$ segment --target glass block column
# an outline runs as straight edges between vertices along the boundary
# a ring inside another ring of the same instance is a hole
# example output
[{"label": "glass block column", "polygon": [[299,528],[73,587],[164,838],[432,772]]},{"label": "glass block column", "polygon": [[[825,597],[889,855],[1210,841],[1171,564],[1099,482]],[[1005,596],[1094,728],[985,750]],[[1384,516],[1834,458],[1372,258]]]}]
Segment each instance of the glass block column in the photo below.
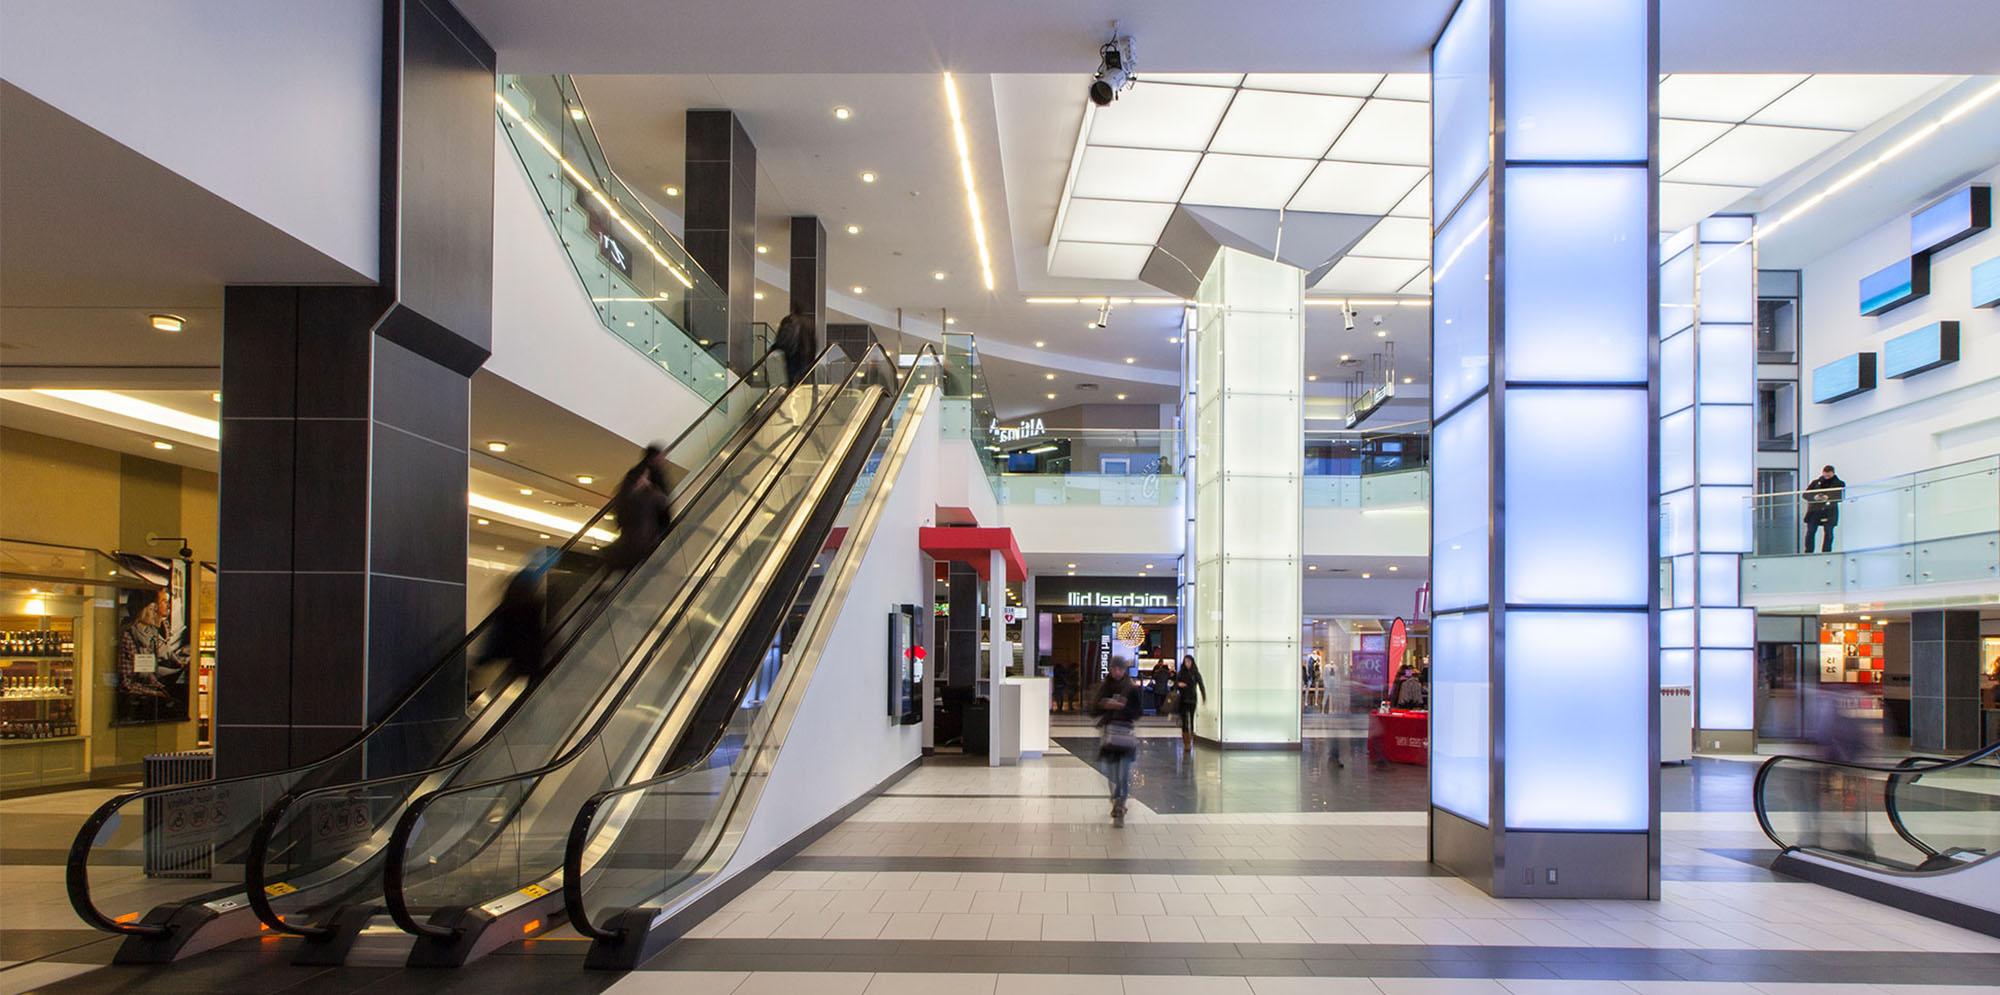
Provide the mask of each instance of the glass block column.
[{"label": "glass block column", "polygon": [[1227,746],[1297,745],[1300,740],[1300,658],[1302,599],[1300,516],[1303,462],[1303,272],[1295,267],[1224,247],[1198,287],[1194,335],[1196,445],[1194,578],[1195,650],[1209,696],[1197,715],[1197,735]]},{"label": "glass block column", "polygon": [[1698,752],[1752,753],[1755,748],[1755,610],[1740,607],[1739,567],[1752,542],[1750,498],[1755,486],[1754,452],[1756,259],[1751,216],[1717,216],[1665,239],[1661,249],[1660,440],[1661,538],[1665,578],[1660,627],[1661,685],[1693,688],[1695,705],[1693,740]]},{"label": "glass block column", "polygon": [[1433,664],[1431,852],[1434,860],[1501,897],[1657,898],[1659,894],[1657,597],[1658,593],[1656,122],[1658,13],[1654,0],[1462,0],[1433,49]]}]

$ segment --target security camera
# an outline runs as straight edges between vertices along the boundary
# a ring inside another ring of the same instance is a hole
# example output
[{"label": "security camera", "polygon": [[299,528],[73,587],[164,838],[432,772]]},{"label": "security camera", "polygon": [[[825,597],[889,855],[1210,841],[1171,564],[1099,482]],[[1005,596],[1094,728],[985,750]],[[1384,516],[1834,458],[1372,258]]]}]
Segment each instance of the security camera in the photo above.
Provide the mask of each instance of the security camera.
[{"label": "security camera", "polygon": [[1100,46],[1100,64],[1088,89],[1090,100],[1098,106],[1108,106],[1124,91],[1130,88],[1135,80],[1136,63],[1133,57],[1132,40],[1129,36],[1122,36]]},{"label": "security camera", "polygon": [[1343,302],[1341,306],[1341,310],[1344,330],[1351,331],[1355,329],[1356,325],[1356,313],[1350,304]]}]

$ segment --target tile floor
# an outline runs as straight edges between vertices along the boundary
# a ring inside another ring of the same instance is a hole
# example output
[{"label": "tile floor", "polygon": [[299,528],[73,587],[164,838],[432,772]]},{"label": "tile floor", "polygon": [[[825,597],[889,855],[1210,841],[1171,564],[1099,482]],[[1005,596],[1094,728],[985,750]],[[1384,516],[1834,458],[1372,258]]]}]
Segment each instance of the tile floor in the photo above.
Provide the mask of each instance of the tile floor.
[{"label": "tile floor", "polygon": [[[23,911],[0,903],[0,991],[104,992],[129,990],[330,993],[671,993],[675,995],[1442,995],[1570,993],[1885,993],[2000,992],[2000,940],[1769,873],[1768,846],[1747,810],[1750,764],[1714,760],[1668,776],[1663,898],[1657,903],[1496,900],[1426,864],[1422,811],[1341,811],[1340,803],[1279,805],[1237,796],[1216,782],[1239,776],[1229,757],[1170,758],[1171,744],[1150,742],[1126,827],[1109,826],[1103,775],[1065,750],[1006,769],[943,759],[920,768],[715,913],[643,969],[623,976],[581,970],[582,944],[558,938],[520,943],[459,972],[405,971],[393,952],[336,969],[292,968],[285,940],[242,943],[167,969],[102,968],[112,948],[68,918],[50,859],[62,843],[40,839],[88,799],[49,795],[30,812],[5,804],[8,887]],[[1349,764],[1352,779],[1407,776]],[[1297,760],[1265,777],[1305,781]]]}]

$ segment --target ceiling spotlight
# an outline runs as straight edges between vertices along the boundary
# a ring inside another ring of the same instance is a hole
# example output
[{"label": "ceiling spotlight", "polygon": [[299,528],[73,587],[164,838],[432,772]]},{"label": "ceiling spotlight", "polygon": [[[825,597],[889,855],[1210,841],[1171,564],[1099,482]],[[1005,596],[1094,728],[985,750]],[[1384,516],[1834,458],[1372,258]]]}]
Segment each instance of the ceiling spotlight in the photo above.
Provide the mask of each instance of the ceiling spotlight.
[{"label": "ceiling spotlight", "polygon": [[762,291],[755,291],[753,294],[753,299],[761,301],[766,298]]},{"label": "ceiling spotlight", "polygon": [[523,496],[531,496],[535,492],[530,488],[519,488],[518,493]]},{"label": "ceiling spotlight", "polygon": [[663,189],[664,194],[671,198],[680,196],[680,191],[678,187],[673,185],[666,185]]},{"label": "ceiling spotlight", "polygon": [[1089,99],[1098,106],[1108,106],[1133,85],[1136,65],[1133,55],[1132,38],[1124,35],[1100,46],[1100,64],[1088,88]]},{"label": "ceiling spotlight", "polygon": [[1310,571],[1317,571],[1318,568],[1316,564],[1309,564],[1307,568]]},{"label": "ceiling spotlight", "polygon": [[1038,340],[1033,343],[1036,348],[1044,348],[1046,344],[1045,341]]},{"label": "ceiling spotlight", "polygon": [[1128,395],[1124,393],[1120,393],[1116,395],[1116,399],[1120,401],[1128,400]]},{"label": "ceiling spotlight", "polygon": [[174,449],[174,445],[168,442],[156,440],[152,442],[152,447],[157,450],[168,451]]},{"label": "ceiling spotlight", "polygon": [[1051,400],[1055,400],[1058,394],[1051,392],[1045,395],[1046,399]]},{"label": "ceiling spotlight", "polygon": [[182,331],[186,320],[178,315],[159,313],[149,315],[150,327],[160,331],[174,333]]},{"label": "ceiling spotlight", "polygon": [[1124,361],[1127,364],[1133,364],[1136,362],[1136,358],[1127,356]]},{"label": "ceiling spotlight", "polygon": [[1387,330],[1383,329],[1378,329],[1376,332],[1377,337],[1386,338],[1388,334]]},{"label": "ceiling spotlight", "polygon": [[221,403],[222,399],[222,394],[219,392],[212,392],[211,397],[212,401],[216,403]]},{"label": "ceiling spotlight", "polygon": [[1399,571],[1399,566],[1391,564],[1388,568],[1389,571],[1394,572]]},{"label": "ceiling spotlight", "polygon": [[1180,344],[1180,337],[1170,337],[1167,341],[1171,344]]},{"label": "ceiling spotlight", "polygon": [[1360,574],[1361,579],[1367,579],[1371,578],[1372,574],[1365,571]]},{"label": "ceiling spotlight", "polygon": [[944,323],[948,326],[955,325],[956,321],[955,317],[946,317]]},{"label": "ceiling spotlight", "polygon": [[857,285],[852,288],[853,293],[857,295],[862,295],[866,293],[866,287],[859,285]]},{"label": "ceiling spotlight", "polygon": [[860,178],[863,183],[870,184],[876,182],[877,174],[872,171],[864,171],[860,174]]},{"label": "ceiling spotlight", "polygon": [[846,226],[846,233],[852,236],[860,234],[862,228],[857,224],[850,224]]},{"label": "ceiling spotlight", "polygon": [[1356,328],[1356,313],[1350,304],[1343,301],[1340,307],[1343,321],[1343,329],[1350,332]]},{"label": "ceiling spotlight", "polygon": [[549,533],[538,533],[538,538],[542,540],[547,540],[552,538]]},{"label": "ceiling spotlight", "polygon": [[1317,374],[1309,374],[1306,379],[1311,382],[1315,382],[1319,379]]},{"label": "ceiling spotlight", "polygon": [[1070,569],[1072,570],[1076,569],[1077,565],[1076,563],[1066,563],[1066,569]]},{"label": "ceiling spotlight", "polygon": [[768,246],[764,244],[757,244],[754,251],[758,254],[768,254]]},{"label": "ceiling spotlight", "polygon": [[475,521],[477,525],[486,526],[491,524],[490,520],[486,518],[476,518]]},{"label": "ceiling spotlight", "polygon": [[1075,570],[1066,571],[1068,576],[1075,576]]},{"label": "ceiling spotlight", "polygon": [[1100,305],[1097,316],[1093,321],[1087,323],[1087,327],[1095,329],[1107,328],[1111,312],[1111,305],[1108,297]]},{"label": "ceiling spotlight", "polygon": [[572,120],[581,121],[586,117],[583,108],[574,106],[569,109],[569,115]]},{"label": "ceiling spotlight", "polygon": [[497,441],[493,441],[486,444],[486,448],[493,453],[504,453],[508,451],[509,447],[508,443]]},{"label": "ceiling spotlight", "polygon": [[[946,279],[947,275],[944,271],[935,271],[932,275],[933,281],[942,281]],[[947,323],[950,323],[950,319],[947,319]]]},{"label": "ceiling spotlight", "polygon": [[575,479],[579,485],[590,485],[594,483],[594,477],[590,475],[578,475]]},{"label": "ceiling spotlight", "polygon": [[1144,564],[1144,569],[1149,570],[1154,569],[1154,564],[1150,563]]},{"label": "ceiling spotlight", "polygon": [[1349,354],[1342,354],[1338,357],[1340,362],[1346,362],[1351,358]]},{"label": "ceiling spotlight", "polygon": [[833,116],[838,120],[845,121],[850,119],[852,115],[851,109],[845,106],[835,106],[832,110]]}]

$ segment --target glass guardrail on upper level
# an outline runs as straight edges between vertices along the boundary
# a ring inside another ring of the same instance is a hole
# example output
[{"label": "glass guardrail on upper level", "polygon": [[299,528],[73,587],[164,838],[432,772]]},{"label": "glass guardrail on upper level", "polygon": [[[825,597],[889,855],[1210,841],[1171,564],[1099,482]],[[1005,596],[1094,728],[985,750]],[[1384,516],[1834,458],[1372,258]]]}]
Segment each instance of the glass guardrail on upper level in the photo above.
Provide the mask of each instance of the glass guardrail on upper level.
[{"label": "glass guardrail on upper level", "polygon": [[496,112],[605,328],[637,349],[707,400],[715,400],[729,385],[722,352],[726,347],[726,298],[719,285],[692,260],[687,251],[610,167],[571,78],[558,75],[501,75],[496,93]]},{"label": "glass guardrail on upper level", "polygon": [[1303,508],[1422,508],[1428,506],[1430,495],[1430,474],[1427,466],[1421,468],[1378,473],[1333,475],[1309,474],[1303,478]]},{"label": "glass guardrail on upper level", "polygon": [[[1810,490],[1753,495],[1746,509],[1753,553],[1743,561],[1744,595],[1802,595],[1820,602],[1853,600],[1850,595],[1886,589],[1985,582],[2000,584],[2000,456],[1992,456],[1865,483],[1845,485],[1834,502],[1818,502]],[[1818,533],[1813,550],[1806,550],[1809,512],[1832,523],[1830,544]]]},{"label": "glass guardrail on upper level", "polygon": [[[979,453],[988,454],[997,451],[997,420],[975,337],[968,333],[946,332],[943,337],[944,350],[943,363],[944,390],[940,410],[942,437],[948,439],[969,439]],[[1002,489],[998,469],[989,458],[980,461],[997,500]]]}]

